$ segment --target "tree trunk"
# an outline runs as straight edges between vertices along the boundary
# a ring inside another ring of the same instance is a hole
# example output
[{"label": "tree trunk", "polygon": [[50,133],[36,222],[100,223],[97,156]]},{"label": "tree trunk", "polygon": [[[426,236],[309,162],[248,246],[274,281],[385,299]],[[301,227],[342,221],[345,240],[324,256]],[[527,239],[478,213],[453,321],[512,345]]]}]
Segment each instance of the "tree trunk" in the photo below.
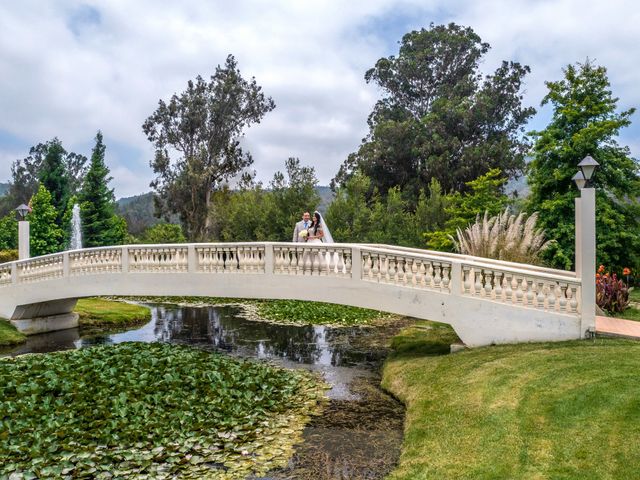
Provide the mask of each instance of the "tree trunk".
[{"label": "tree trunk", "polygon": [[209,216],[209,208],[211,201],[211,196],[212,190],[210,184],[206,190],[205,199],[205,220],[202,240],[208,240],[209,238],[211,223]]}]

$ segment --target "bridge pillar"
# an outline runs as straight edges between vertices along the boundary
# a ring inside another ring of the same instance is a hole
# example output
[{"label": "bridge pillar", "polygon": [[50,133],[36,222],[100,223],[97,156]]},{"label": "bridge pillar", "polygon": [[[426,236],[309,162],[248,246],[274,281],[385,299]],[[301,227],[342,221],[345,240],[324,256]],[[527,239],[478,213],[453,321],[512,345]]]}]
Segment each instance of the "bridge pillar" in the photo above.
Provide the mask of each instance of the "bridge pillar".
[{"label": "bridge pillar", "polygon": [[19,239],[18,243],[19,259],[21,260],[30,258],[30,233],[29,222],[24,220],[18,222],[19,232]]},{"label": "bridge pillar", "polygon": [[575,203],[578,207],[576,229],[576,274],[581,280],[581,297],[580,301],[581,331],[582,336],[586,336],[588,331],[595,331],[596,297],[595,277],[596,273],[596,239],[595,208],[596,188],[582,188],[580,199]]}]

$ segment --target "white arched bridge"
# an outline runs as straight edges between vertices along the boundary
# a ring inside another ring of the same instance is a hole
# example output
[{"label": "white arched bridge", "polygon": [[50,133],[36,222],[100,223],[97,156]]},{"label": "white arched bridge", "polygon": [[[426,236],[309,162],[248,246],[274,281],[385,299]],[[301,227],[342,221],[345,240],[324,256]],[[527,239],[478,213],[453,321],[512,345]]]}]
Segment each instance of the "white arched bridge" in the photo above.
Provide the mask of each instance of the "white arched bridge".
[{"label": "white arched bridge", "polygon": [[93,296],[203,296],[266,299],[291,299],[326,302],[368,308],[450,324],[467,346],[530,341],[561,340],[583,338],[592,326],[593,317],[581,303],[582,284],[576,273],[468,256],[382,245],[275,243],[252,243],[179,244],[165,245],[134,245],[74,250],[0,265],[0,315],[11,320],[20,330],[28,334],[69,328],[77,325],[77,316],[72,312],[78,298]]}]

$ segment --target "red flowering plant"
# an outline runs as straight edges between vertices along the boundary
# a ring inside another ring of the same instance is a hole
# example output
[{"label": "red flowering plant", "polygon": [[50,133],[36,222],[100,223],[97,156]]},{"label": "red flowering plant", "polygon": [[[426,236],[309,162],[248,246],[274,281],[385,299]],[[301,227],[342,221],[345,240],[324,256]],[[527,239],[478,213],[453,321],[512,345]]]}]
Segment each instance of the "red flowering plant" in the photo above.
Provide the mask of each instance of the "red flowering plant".
[{"label": "red flowering plant", "polygon": [[629,292],[627,284],[622,280],[617,278],[616,274],[605,273],[605,267],[600,264],[596,278],[596,303],[602,309],[610,313],[623,312],[629,305]]}]

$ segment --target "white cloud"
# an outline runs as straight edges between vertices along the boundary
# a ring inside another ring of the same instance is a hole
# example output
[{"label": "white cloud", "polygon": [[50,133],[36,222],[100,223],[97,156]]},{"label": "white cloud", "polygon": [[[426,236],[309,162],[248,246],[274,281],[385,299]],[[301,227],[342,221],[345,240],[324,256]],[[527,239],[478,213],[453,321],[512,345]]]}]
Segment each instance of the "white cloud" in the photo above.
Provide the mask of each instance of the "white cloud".
[{"label": "white cloud", "polygon": [[[591,57],[608,68],[614,91],[624,107],[640,104],[640,52],[634,46],[640,44],[640,14],[631,1],[524,0],[506,1],[385,0],[344,2],[334,1],[317,2],[283,1],[189,2],[101,0],[88,4],[73,1],[41,2],[35,0],[0,4],[0,69],[0,180],[8,177],[8,162],[25,154],[29,146],[58,135],[68,149],[86,154],[97,129],[120,147],[107,150],[118,197],[146,191],[152,174],[148,164],[153,152],[140,127],[159,101],[183,90],[187,81],[199,74],[207,78],[229,53],[234,53],[244,76],[254,76],[278,105],[260,124],[247,130],[244,145],[252,152],[260,179],[268,180],[288,156],[299,156],[304,163],[314,165],[323,184],[328,182],[348,153],[355,149],[367,130],[366,119],[379,93],[364,82],[363,74],[380,57],[395,53],[402,34],[412,29],[452,20],[471,27],[493,47],[482,67],[491,72],[502,59],[514,59],[533,67],[527,82],[527,103],[537,106],[545,92],[544,81],[560,78],[562,66]],[[623,132],[622,142],[632,145],[637,156],[638,128]],[[544,126],[545,113],[532,123],[537,128]],[[16,144],[24,143],[22,154]]]}]

